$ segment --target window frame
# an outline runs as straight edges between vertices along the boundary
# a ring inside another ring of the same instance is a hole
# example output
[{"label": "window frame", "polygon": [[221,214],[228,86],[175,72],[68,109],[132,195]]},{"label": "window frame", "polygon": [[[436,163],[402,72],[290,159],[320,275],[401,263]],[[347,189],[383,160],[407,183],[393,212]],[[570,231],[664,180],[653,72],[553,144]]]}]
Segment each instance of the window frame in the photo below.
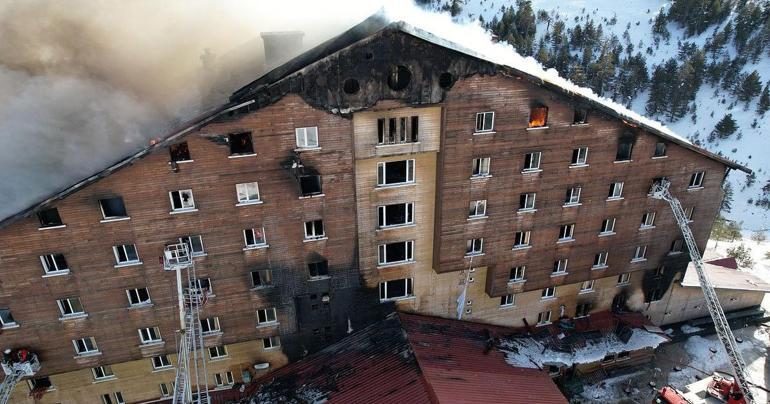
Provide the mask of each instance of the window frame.
[{"label": "window frame", "polygon": [[[209,360],[213,360],[222,359],[228,357],[229,355],[226,345],[218,345],[216,346],[208,347]],[[212,350],[214,350],[215,351],[217,355],[215,356],[212,355]]]},{"label": "window frame", "polygon": [[508,282],[511,283],[524,282],[526,274],[526,265],[521,265],[512,267],[509,273],[509,278]]},{"label": "window frame", "polygon": [[[268,246],[264,225],[259,227],[255,227],[246,229],[243,230],[244,244],[244,250],[252,249],[263,248]],[[255,229],[261,229],[262,239],[261,243],[257,243],[257,239]],[[248,244],[248,239],[247,232],[251,232],[251,238],[256,243],[252,244]]]},{"label": "window frame", "polygon": [[[240,183],[236,184],[236,191],[237,205],[256,204],[262,202],[261,195],[259,188],[259,185],[257,181],[245,183]],[[252,199],[249,191],[249,187],[253,185],[256,190],[256,199]],[[245,196],[245,198],[241,198],[241,194]]]},{"label": "window frame", "polygon": [[[62,319],[85,316],[86,312],[78,296],[73,297],[66,297],[56,300]],[[75,300],[82,310],[80,311],[75,311],[71,301],[73,299]],[[65,313],[66,309],[70,309],[71,313]],[[65,309],[65,304],[61,302],[66,302],[67,307]]]},{"label": "window frame", "polygon": [[[51,253],[39,256],[42,265],[44,270],[44,275],[53,275],[66,274],[70,272],[69,266],[63,253]],[[59,264],[56,259],[57,256],[61,256],[61,260],[64,261],[66,268],[59,268]],[[56,268],[54,270],[50,270],[50,263]],[[49,264],[48,259],[51,259]]]},{"label": "window frame", "polygon": [[601,251],[596,254],[592,265],[592,269],[596,269],[605,268],[609,265],[607,265],[608,257],[608,251]]},{"label": "window frame", "polygon": [[[189,212],[197,210],[193,193],[191,189],[181,189],[179,190],[169,191],[169,197],[171,204],[171,212],[174,213]],[[184,192],[189,194],[189,199],[186,204],[182,196]],[[180,206],[178,208],[175,204],[176,200],[174,198],[175,194],[177,195]]]},{"label": "window frame", "polygon": [[[7,308],[0,309],[0,313],[6,314],[4,315],[6,316],[0,315],[0,329],[11,328],[15,328],[19,326],[17,322],[13,317],[11,310]],[[6,322],[6,319],[8,319],[11,321]]]},{"label": "window frame", "polygon": [[[179,163],[192,162],[193,160],[190,153],[188,142],[184,141],[169,146],[169,156],[170,162],[175,163]],[[177,159],[180,157],[187,157],[185,158]],[[176,154],[174,150],[177,150]]]},{"label": "window frame", "polygon": [[[143,287],[141,288],[126,289],[126,292],[129,303],[129,307],[143,307],[148,306],[153,304],[147,287]],[[141,300],[140,295],[140,291],[144,290],[148,298],[145,300]],[[138,302],[136,303],[133,302],[133,294]]]},{"label": "window frame", "polygon": [[566,195],[565,201],[563,207],[577,206],[581,205],[580,199],[582,192],[582,186],[575,186],[570,188],[569,188]]},{"label": "window frame", "polygon": [[[159,370],[171,368],[173,366],[167,354],[163,354],[161,355],[157,355],[150,358],[153,370]],[[159,361],[160,366],[157,365]]]},{"label": "window frame", "polygon": [[624,181],[617,181],[610,184],[610,191],[607,200],[618,200],[623,199],[623,195]]},{"label": "window frame", "polygon": [[591,279],[592,280],[588,280],[581,282],[580,287],[579,293],[587,293],[592,292],[596,289],[594,289],[595,284],[595,280]]},{"label": "window frame", "polygon": [[565,242],[574,240],[575,223],[568,224],[560,225],[559,237],[556,242]]},{"label": "window frame", "polygon": [[[580,167],[588,165],[587,160],[587,155],[589,148],[585,146],[573,149],[573,153],[570,164],[570,167]],[[582,154],[582,159],[580,158]]]},{"label": "window frame", "polygon": [[[398,203],[394,204],[382,205],[378,206],[378,229],[385,229],[411,225],[415,223],[414,218],[414,202],[406,202],[404,203]],[[400,205],[404,205],[404,223],[397,223],[391,224],[387,223],[388,214],[388,208],[397,206]]]},{"label": "window frame", "polygon": [[[610,235],[615,234],[614,227],[615,229],[616,220],[615,216],[610,218],[607,218],[603,219],[602,223],[602,227],[599,233],[600,237],[602,235]],[[606,228],[609,227],[609,229]]]},{"label": "window frame", "polygon": [[[326,238],[324,222],[323,219],[315,219],[317,220],[305,221],[304,224],[304,240],[317,240]],[[318,223],[320,223],[320,233],[318,233]],[[308,226],[310,223],[310,229]],[[312,232],[308,232],[309,229]]]},{"label": "window frame", "polygon": [[568,269],[569,259],[567,258],[560,258],[554,262],[554,264],[551,275],[552,276],[564,275],[568,273],[567,271]]},{"label": "window frame", "polygon": [[[522,173],[537,172],[542,171],[541,167],[542,159],[542,151],[535,151],[529,152],[524,154],[524,164],[522,169]],[[533,167],[533,162],[537,163]],[[537,156],[537,158],[534,157]]]},{"label": "window frame", "polygon": [[531,230],[521,230],[523,231],[518,231],[514,233],[514,242],[513,249],[521,249],[531,247]]},{"label": "window frame", "polygon": [[550,310],[545,310],[547,311],[539,312],[538,315],[538,319],[536,325],[541,326],[551,324],[552,311]]},{"label": "window frame", "polygon": [[[136,248],[136,244],[122,244],[113,246],[113,251],[116,261],[116,266],[126,266],[138,264],[142,263],[141,259],[138,254],[138,249]],[[133,254],[137,258],[133,260],[129,259],[129,254],[127,248],[126,247],[128,246],[133,248]],[[126,257],[126,261],[120,261],[119,247],[123,251],[123,255]]]},{"label": "window frame", "polygon": [[[295,136],[296,144],[297,148],[302,149],[315,149],[320,147],[318,126],[313,126],[311,127],[303,127],[295,128]],[[312,132],[314,132],[314,136],[310,134]],[[313,136],[315,140],[312,143]]]},{"label": "window frame", "polygon": [[703,188],[703,181],[705,177],[705,171],[697,171],[692,174],[689,182],[688,189],[698,189]]},{"label": "window frame", "polygon": [[625,273],[619,274],[617,280],[617,285],[619,286],[631,284],[630,283],[631,274],[627,272]]},{"label": "window frame", "polygon": [[556,287],[554,286],[550,286],[543,289],[542,288],[541,295],[541,300],[550,299],[555,298],[555,293]]},{"label": "window frame", "polygon": [[[485,133],[494,131],[494,127],[495,113],[494,111],[486,111],[482,112],[476,112],[476,119],[474,129],[475,129],[474,133]],[[491,117],[489,124],[487,129],[487,124],[488,116]],[[481,127],[478,126],[481,122]]]},{"label": "window frame", "polygon": [[[398,241],[389,243],[379,244],[378,247],[378,266],[396,265],[415,261],[414,254],[414,240],[407,240],[403,241]],[[388,255],[387,251],[389,246],[399,244],[404,243],[404,255],[405,259],[396,261],[388,261]]]},{"label": "window frame", "polygon": [[[125,202],[121,196],[114,196],[116,197],[103,198],[98,200],[99,204],[100,210],[102,214],[102,221],[115,221],[130,218],[130,216],[127,211]],[[107,216],[104,207],[104,202],[114,199],[119,199],[121,203],[123,209],[124,215],[120,216]]]},{"label": "window frame", "polygon": [[[256,154],[254,147],[253,137],[251,132],[240,132],[236,133],[228,133],[229,157],[233,158],[245,156],[252,156]],[[233,145],[234,137],[243,137],[248,140],[248,148],[251,149],[247,151],[237,152],[233,151]]]},{"label": "window frame", "polygon": [[[257,309],[256,314],[257,312],[257,326],[267,326],[274,325],[279,323],[277,315],[277,311],[275,307],[269,307],[267,308]],[[260,319],[264,316],[264,320]]]},{"label": "window frame", "polygon": [[[254,270],[250,271],[250,278],[251,284],[253,289],[265,288],[274,286],[273,272],[272,269],[263,269],[259,270]],[[259,275],[260,283],[256,285],[254,275],[256,273]],[[264,280],[263,278],[269,278]]]},{"label": "window frame", "polygon": [[[72,341],[75,351],[77,356],[83,356],[94,355],[100,353],[98,346],[94,337],[92,335],[87,337],[83,337],[73,340]],[[86,350],[81,351],[78,345],[80,341],[85,349]],[[91,349],[89,349],[88,345],[91,345]]]},{"label": "window frame", "polygon": [[[405,160],[400,160],[381,162],[377,162],[377,187],[389,187],[416,183],[416,159],[407,159]],[[387,165],[395,163],[400,163],[404,162],[406,169],[404,177],[406,181],[387,183],[387,173],[388,172]]]},{"label": "window frame", "polygon": [[[276,335],[275,336],[271,336],[265,337],[262,338],[263,349],[265,350],[269,350],[273,349],[278,348],[281,346],[280,336]],[[266,344],[266,341],[270,342],[268,343],[270,344]]]},{"label": "window frame", "polygon": [[474,200],[469,203],[469,212],[468,219],[475,219],[487,217],[486,212],[487,199],[481,200]]},{"label": "window frame", "polygon": [[[91,368],[92,373],[94,381],[111,380],[117,378],[112,370],[110,365],[100,365]],[[101,373],[101,377],[99,374],[97,373]],[[99,372],[96,371],[99,370]]]},{"label": "window frame", "polygon": [[[399,278],[401,279],[396,279],[384,281],[380,282],[379,286],[380,296],[380,302],[389,301],[393,301],[406,299],[414,297],[413,282],[413,278]],[[404,284],[404,295],[398,296],[389,296],[388,289],[388,284],[394,282],[398,282],[403,280]]]},{"label": "window frame", "polygon": [[[530,212],[536,210],[536,197],[537,193],[533,192],[528,193],[524,193],[520,194],[519,203],[519,207],[518,212]],[[531,198],[531,203],[529,202]]]},{"label": "window frame", "polygon": [[140,345],[149,345],[158,344],[163,342],[159,327],[157,326],[150,327],[144,327],[137,330],[139,335]]},{"label": "window frame", "polygon": [[[199,324],[201,331],[202,335],[211,335],[221,333],[221,327],[220,322],[218,316],[211,316],[213,317],[199,318]],[[204,323],[207,325],[204,327]],[[205,330],[206,327],[209,330]]]},{"label": "window frame", "polygon": [[[664,142],[656,142],[656,143],[653,149],[653,153],[652,157],[653,159],[658,158],[662,158],[667,157],[667,144]],[[662,153],[659,152],[659,146],[662,146]]]},{"label": "window frame", "polygon": [[678,238],[674,240],[673,240],[668,254],[671,255],[675,255],[683,253],[685,244],[683,239],[679,238]]},{"label": "window frame", "polygon": [[502,295],[500,298],[500,307],[511,307],[515,306],[515,296],[512,292],[508,294]]},{"label": "window frame", "polygon": [[[545,105],[541,104],[537,104],[530,107],[528,119],[527,129],[531,129],[548,128],[548,122],[549,108]],[[543,120],[541,125],[534,124],[534,115],[536,111],[542,111],[544,115]]]},{"label": "window frame", "polygon": [[635,250],[634,255],[631,262],[638,262],[645,261],[647,260],[646,255],[648,245],[638,245],[640,246],[636,246]]},{"label": "window frame", "polygon": [[[187,244],[189,248],[190,255],[193,257],[198,257],[207,255],[204,244],[202,239],[202,235],[190,235],[186,236],[179,237],[179,242],[183,244]],[[197,239],[198,243],[200,246],[200,250],[196,250],[196,246],[192,239]]]},{"label": "window frame", "polygon": [[640,229],[646,229],[653,228],[655,227],[655,223],[656,213],[655,211],[644,212],[642,219],[641,226],[640,224]]},{"label": "window frame", "polygon": [[[39,229],[46,229],[63,227],[67,226],[63,222],[57,208],[55,207],[48,207],[50,208],[43,209],[37,212],[36,215],[40,224]],[[48,220],[55,214],[56,220]],[[54,212],[53,215],[48,212]]]},{"label": "window frame", "polygon": [[[466,241],[466,252],[465,256],[476,256],[484,254],[483,249],[484,239],[482,236],[477,238],[473,238]],[[476,247],[478,243],[478,248]]]},{"label": "window frame", "polygon": [[491,157],[478,157],[472,159],[472,173],[471,178],[483,178],[491,176]]},{"label": "window frame", "polygon": [[[232,371],[227,370],[223,372],[214,374],[215,383],[217,388],[221,388],[233,386],[235,383]],[[224,380],[223,377],[223,373],[224,375]]]}]

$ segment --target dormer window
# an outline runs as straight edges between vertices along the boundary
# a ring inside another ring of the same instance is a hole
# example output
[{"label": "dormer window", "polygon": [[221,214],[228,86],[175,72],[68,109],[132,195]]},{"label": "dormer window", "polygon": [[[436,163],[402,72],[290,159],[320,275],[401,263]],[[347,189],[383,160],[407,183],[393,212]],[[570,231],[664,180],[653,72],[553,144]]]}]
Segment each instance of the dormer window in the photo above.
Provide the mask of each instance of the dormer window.
[{"label": "dormer window", "polygon": [[546,127],[547,123],[548,107],[542,105],[538,105],[531,108],[529,118],[529,123],[528,128],[537,128]]}]

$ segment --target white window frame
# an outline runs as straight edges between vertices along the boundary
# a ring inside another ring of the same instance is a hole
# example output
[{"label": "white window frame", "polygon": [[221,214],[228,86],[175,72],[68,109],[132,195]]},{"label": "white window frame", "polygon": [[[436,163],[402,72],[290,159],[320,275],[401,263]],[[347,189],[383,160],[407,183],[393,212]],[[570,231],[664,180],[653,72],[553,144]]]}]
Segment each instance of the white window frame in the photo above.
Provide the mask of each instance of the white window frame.
[{"label": "white window frame", "polygon": [[[171,206],[171,212],[175,213],[180,212],[184,212],[193,211],[197,210],[196,207],[193,193],[191,189],[182,189],[182,190],[169,191],[169,195]],[[174,206],[174,194],[178,194],[179,200],[181,205],[178,207]],[[182,193],[189,193],[189,199],[186,205],[182,197]]]},{"label": "white window frame", "polygon": [[[397,186],[407,184],[415,183],[415,159],[408,159],[406,160],[402,160],[383,162],[378,162],[377,167],[378,171],[377,184],[378,187],[384,187]],[[388,183],[386,182],[387,174],[387,165],[393,163],[403,162],[406,161],[406,172],[405,181],[400,182]]]},{"label": "white window frame", "polygon": [[[57,305],[59,308],[62,318],[67,318],[80,317],[85,315],[86,313],[81,301],[80,301],[79,297],[64,297],[66,298],[57,299]],[[72,304],[71,300],[76,300],[78,305],[82,308],[82,311],[75,311]],[[71,311],[71,313],[66,313],[66,311]]]},{"label": "white window frame", "polygon": [[514,244],[513,249],[520,249],[524,248],[531,247],[531,231],[518,231],[514,233]]},{"label": "white window frame", "polygon": [[483,249],[484,237],[478,237],[480,238],[475,238],[467,240],[466,245],[466,256],[473,256],[480,255],[484,254]]},{"label": "white window frame", "polygon": [[153,327],[146,327],[138,329],[139,338],[142,345],[146,345],[155,344],[163,342],[159,327],[155,326]]},{"label": "white window frame", "polygon": [[536,193],[533,192],[529,193],[525,193],[520,195],[520,206],[521,204],[521,196],[524,196],[524,207],[519,207],[518,211],[523,212],[534,211],[536,202]]},{"label": "white window frame", "polygon": [[618,276],[617,283],[617,285],[627,285],[630,283],[630,279],[631,275],[630,273],[623,273]]},{"label": "white window frame", "polygon": [[[407,202],[405,203],[394,204],[384,205],[378,206],[378,228],[382,229],[399,227],[414,224],[414,202]],[[387,223],[387,212],[388,208],[397,205],[405,205],[405,223],[397,223],[393,224]],[[380,223],[380,218],[382,218],[382,223]]]},{"label": "white window frame", "polygon": [[475,200],[470,202],[469,207],[469,218],[473,219],[474,218],[479,218],[486,217],[486,210],[487,200],[485,199],[483,200]]},{"label": "white window frame", "polygon": [[580,293],[587,293],[592,292],[594,291],[594,287],[595,281],[593,280],[586,280],[588,281],[583,281],[580,285]]},{"label": "white window frame", "polygon": [[[315,220],[312,220],[304,222],[304,230],[305,240],[315,240],[322,239],[326,238],[325,227],[323,219],[319,219]],[[318,233],[318,229],[316,229],[316,222],[320,222],[320,233]],[[310,232],[308,232],[308,224],[310,224]]]},{"label": "white window frame", "polygon": [[[380,302],[399,300],[403,299],[410,298],[414,296],[413,285],[413,278],[402,278],[400,279],[396,279],[380,282],[379,288],[380,294]],[[392,282],[404,282],[404,290],[405,294],[401,296],[389,296],[388,289],[388,284]]]},{"label": "white window frame", "polygon": [[266,350],[274,349],[280,347],[281,345],[280,337],[278,336],[268,336],[270,337],[266,337],[262,338],[263,349]]},{"label": "white window frame", "polygon": [[[476,120],[474,124],[474,129],[475,133],[479,133],[490,132],[494,131],[494,125],[495,111],[486,111],[477,113],[476,114]],[[479,128],[479,118],[481,118],[481,128]],[[489,120],[489,126],[487,124]]]},{"label": "white window frame", "polygon": [[167,369],[172,367],[171,361],[169,360],[168,355],[158,355],[151,358],[151,362],[153,370],[158,370]]},{"label": "white window frame", "polygon": [[311,149],[319,147],[319,141],[318,126],[314,127],[305,127],[295,128],[295,132],[296,144],[297,148],[304,149]]},{"label": "white window frame", "polygon": [[[213,360],[225,358],[229,356],[226,345],[219,345],[217,346],[213,346],[208,348],[208,351],[210,360]],[[212,356],[212,349],[215,353],[216,351],[216,356]]]},{"label": "white window frame", "polygon": [[[129,307],[141,307],[151,305],[152,301],[149,293],[149,289],[146,287],[142,287],[144,288],[139,288],[127,289],[126,292],[129,303]],[[139,291],[143,289],[147,295],[147,300],[141,301],[140,298]],[[133,302],[133,296],[135,296],[138,302],[136,303]]]},{"label": "white window frame", "polygon": [[[39,256],[40,260],[44,270],[44,275],[51,275],[66,274],[70,272],[69,265],[66,261],[66,257],[60,253],[54,253],[52,254],[47,254]],[[67,264],[67,268],[59,268],[59,265],[56,263],[55,256],[61,255],[64,259]],[[47,257],[50,261],[50,264],[47,259]]]},{"label": "white window frame", "polygon": [[491,164],[491,157],[479,157],[472,160],[472,173],[471,178],[482,178],[490,176]]},{"label": "white window frame", "polygon": [[618,200],[623,198],[623,191],[624,183],[623,181],[619,181],[617,182],[613,182],[611,185],[611,192],[607,199],[610,200]]},{"label": "white window frame", "polygon": [[[579,167],[588,165],[587,163],[587,159],[588,147],[580,147],[573,150],[573,154],[570,166],[573,167]],[[577,150],[577,156],[574,154]]]},{"label": "white window frame", "polygon": [[[99,200],[100,213],[101,212],[102,213],[102,217],[103,217],[102,221],[116,221],[120,219],[127,219],[129,218],[125,204],[125,202],[122,197],[112,197],[108,198],[104,198]],[[102,200],[106,200],[113,199],[115,198],[120,198],[123,205],[124,210],[126,211],[126,215],[124,216],[107,216],[104,210],[103,203],[102,205]]]},{"label": "white window frame", "polygon": [[555,286],[551,286],[546,288],[542,289],[541,294],[541,300],[554,298],[555,296],[555,292],[556,288]]},{"label": "white window frame", "polygon": [[[140,264],[142,261],[138,254],[138,250],[135,244],[123,244],[121,245],[117,245],[113,246],[113,251],[116,261],[116,266],[124,266],[136,264]],[[129,260],[128,257],[129,255],[126,247],[130,247],[129,246],[133,248],[136,259],[134,260]],[[127,260],[125,261],[120,261],[119,249],[122,249],[123,253]]]},{"label": "white window frame", "polygon": [[[236,197],[238,202],[235,206],[262,203],[258,182],[253,182],[236,184]],[[253,192],[251,191],[256,191],[256,199],[252,198]]]},{"label": "white window frame", "polygon": [[2,308],[4,309],[0,309],[0,312],[6,312],[11,321],[6,322],[6,320],[3,320],[3,316],[1,314],[0,317],[0,329],[7,328],[14,328],[18,327],[18,324],[13,317],[12,313],[11,313],[10,309],[6,308]]},{"label": "white window frame", "polygon": [[643,215],[642,222],[640,226],[640,229],[646,229],[655,227],[655,220],[656,212],[652,211],[653,212],[645,212]]},{"label": "white window frame", "polygon": [[509,283],[514,283],[521,282],[525,281],[526,269],[526,265],[519,265],[521,266],[516,266],[512,268],[513,275],[512,279],[509,273]]},{"label": "white window frame", "polygon": [[[524,167],[522,170],[523,173],[530,172],[534,172],[541,171],[541,167],[542,153],[541,151],[533,151],[535,152],[525,153],[524,156]],[[527,160],[529,157],[529,164],[527,164]]]},{"label": "white window frame", "polygon": [[[615,234],[614,230],[616,222],[616,218],[612,217],[613,218],[607,218],[603,220],[602,225],[602,229],[601,229],[599,234],[602,235],[608,235]],[[607,225],[604,224],[606,223]]]},{"label": "white window frame", "polygon": [[705,176],[705,172],[703,171],[699,171],[694,173],[693,173],[689,182],[688,189],[695,189],[702,188],[703,186],[703,180]]},{"label": "white window frame", "polygon": [[[94,337],[83,337],[72,341],[75,351],[77,356],[85,356],[97,354],[100,352],[97,344]],[[78,346],[78,342],[82,342],[85,349],[81,351]],[[87,345],[92,345],[90,350]]]},{"label": "white window frame", "polygon": [[[401,242],[396,242],[384,244],[380,244],[378,247],[378,266],[401,264],[399,263],[414,262],[414,240],[408,240]],[[405,254],[404,252],[405,259],[397,261],[389,261],[387,255],[387,245],[404,243]]]},{"label": "white window frame", "polygon": [[602,251],[598,253],[595,256],[594,262],[591,269],[605,268],[607,267],[608,253],[608,251]]},{"label": "white window frame", "polygon": [[634,255],[631,261],[632,262],[637,262],[646,261],[646,259],[647,245],[640,245],[642,246],[637,246],[635,249]]},{"label": "white window frame", "polygon": [[[190,235],[188,236],[184,236],[179,238],[179,242],[183,244],[186,243],[188,244],[191,256],[196,257],[208,255],[206,253],[204,244],[202,240],[202,235]],[[198,242],[200,245],[200,250],[195,250],[195,244],[191,241],[197,238]],[[185,241],[186,238],[189,241]]]},{"label": "white window frame", "polygon": [[569,224],[561,225],[560,228],[558,242],[562,242],[574,240],[574,235],[575,225],[576,224],[573,223]]},{"label": "white window frame", "polygon": [[553,267],[551,276],[558,275],[562,275],[567,274],[568,265],[569,263],[569,259],[567,258],[561,258],[563,259],[558,259],[554,264],[554,269]]},{"label": "white window frame", "polygon": [[[218,316],[214,316],[210,317],[199,319],[200,324],[201,332],[204,335],[216,334],[221,332],[220,324]],[[203,329],[208,327],[208,331]],[[204,322],[207,325],[204,327]]]},{"label": "white window frame", "polygon": [[170,394],[169,389],[166,383],[160,383],[159,386],[161,397],[165,398],[170,397]]},{"label": "white window frame", "polygon": [[234,379],[233,375],[231,371],[226,371],[222,373],[214,373],[214,377],[217,388],[228,387],[234,385]]},{"label": "white window frame", "polygon": [[91,368],[94,381],[98,381],[115,379],[116,377],[112,370],[110,365],[102,365]]},{"label": "white window frame", "polygon": [[513,307],[515,304],[515,295],[513,294],[505,294],[507,295],[502,295],[500,299],[500,307]]},{"label": "white window frame", "polygon": [[[244,244],[244,249],[251,249],[264,247],[268,246],[264,226],[260,227],[245,229],[243,230]],[[261,229],[262,233],[262,242],[256,244],[257,240],[256,235],[254,231],[256,229]],[[251,232],[252,238],[255,242],[255,244],[248,244],[247,232]]]},{"label": "white window frame", "polygon": [[[652,159],[657,159],[667,157],[667,144],[664,142],[656,142],[656,143],[653,149],[653,154]],[[663,152],[662,154],[658,154],[658,148],[659,144],[663,146]]]},{"label": "white window frame", "polygon": [[[105,393],[101,395],[102,403],[105,404],[125,404],[123,397],[121,392],[115,392],[111,394],[109,393]],[[114,398],[115,402],[113,403],[112,398]]]},{"label": "white window frame", "polygon": [[[268,308],[258,309],[256,313],[257,313],[257,322],[258,326],[269,325],[277,324],[278,322],[277,311],[275,307],[270,307]],[[260,313],[264,313],[265,320],[263,321],[260,320]]]},{"label": "white window frame", "polygon": [[541,325],[539,326],[551,324],[551,310],[546,310],[546,311],[538,313],[538,316],[537,325]]},{"label": "white window frame", "polygon": [[565,201],[564,205],[565,207],[572,206],[577,206],[581,204],[580,199],[582,191],[582,187],[577,186],[569,189],[569,198]]}]

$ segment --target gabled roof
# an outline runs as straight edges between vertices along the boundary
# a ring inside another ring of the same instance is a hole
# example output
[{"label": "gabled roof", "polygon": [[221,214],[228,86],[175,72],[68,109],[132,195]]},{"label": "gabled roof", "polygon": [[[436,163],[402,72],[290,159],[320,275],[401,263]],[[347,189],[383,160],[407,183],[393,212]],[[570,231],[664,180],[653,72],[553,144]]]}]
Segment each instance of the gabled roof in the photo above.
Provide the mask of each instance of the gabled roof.
[{"label": "gabled roof", "polygon": [[[717,265],[710,263],[704,263],[704,269],[706,274],[713,285],[715,289],[724,289],[749,291],[770,292],[770,283],[766,282],[760,278],[746,271],[737,270],[733,268]],[[690,262],[680,285],[687,287],[695,287],[700,288],[700,282],[694,264]]]},{"label": "gabled roof", "polygon": [[[589,89],[580,87],[562,78],[552,69],[545,71],[531,58],[524,58],[510,49],[497,48],[487,39],[487,44],[476,43],[465,45],[463,35],[440,24],[435,26],[437,32],[423,30],[404,21],[393,22],[381,12],[374,15],[341,34],[309,50],[267,73],[233,93],[228,103],[199,115],[165,136],[158,141],[133,154],[121,159],[103,170],[58,191],[43,200],[0,221],[0,228],[28,216],[73,193],[131,164],[156,150],[167,146],[223,114],[254,102],[258,94],[280,85],[289,78],[300,74],[306,69],[345,48],[385,30],[398,31],[494,65],[506,73],[525,78],[533,83],[584,103],[604,113],[622,120],[631,126],[640,127],[658,136],[723,164],[728,167],[750,173],[748,168],[693,144],[657,122],[642,116],[610,100],[598,96]],[[486,54],[470,50],[480,47],[490,51]]]}]

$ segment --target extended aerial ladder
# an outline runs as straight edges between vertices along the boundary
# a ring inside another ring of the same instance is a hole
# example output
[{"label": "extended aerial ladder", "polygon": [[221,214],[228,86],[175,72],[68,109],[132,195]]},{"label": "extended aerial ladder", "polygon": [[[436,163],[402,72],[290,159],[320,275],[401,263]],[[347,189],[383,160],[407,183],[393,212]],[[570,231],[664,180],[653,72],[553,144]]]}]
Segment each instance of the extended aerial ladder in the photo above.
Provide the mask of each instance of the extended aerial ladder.
[{"label": "extended aerial ladder", "polygon": [[167,246],[164,252],[164,269],[176,271],[180,325],[177,362],[173,398],[173,404],[193,403],[200,404],[208,404],[210,400],[208,389],[208,380],[206,368],[205,351],[199,313],[206,301],[208,293],[208,284],[204,288],[199,282],[191,252],[191,248],[186,242]]},{"label": "extended aerial ladder", "polygon": [[[4,355],[2,364],[2,368],[5,374],[4,379],[0,385],[0,404],[6,404],[9,400],[15,386],[25,378],[33,376],[40,370],[40,362],[36,354],[23,350],[17,350],[9,355]],[[25,351],[20,356],[19,351]]]},{"label": "extended aerial ladder", "polygon": [[[669,192],[670,182],[666,179],[654,184],[651,190],[653,198],[666,200],[672,208],[677,223],[681,231],[689,252],[691,260],[696,270],[700,285],[705,296],[706,304],[714,324],[716,333],[724,347],[733,370],[734,380],[740,390],[737,395],[743,394],[743,399],[747,403],[753,403],[754,400],[746,372],[746,366],[741,354],[738,349],[736,342],[714,288],[709,278],[705,272],[702,258],[697,247],[695,239],[689,226],[687,217],[678,199]],[[740,402],[741,397],[732,397],[732,401],[727,402]]]}]

